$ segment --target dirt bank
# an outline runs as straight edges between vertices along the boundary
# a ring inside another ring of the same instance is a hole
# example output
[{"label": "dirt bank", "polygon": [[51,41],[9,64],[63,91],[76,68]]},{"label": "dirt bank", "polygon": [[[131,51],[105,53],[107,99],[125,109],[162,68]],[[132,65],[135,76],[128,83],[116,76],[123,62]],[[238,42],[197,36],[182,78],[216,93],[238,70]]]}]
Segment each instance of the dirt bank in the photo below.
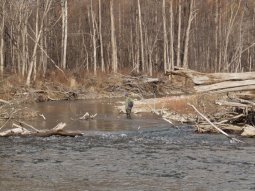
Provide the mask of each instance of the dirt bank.
[{"label": "dirt bank", "polygon": [[[55,71],[46,78],[39,78],[29,87],[24,86],[25,83],[23,77],[11,76],[1,81],[0,104],[1,110],[0,115],[2,127],[11,119],[31,119],[39,115],[28,106],[33,102],[39,102],[65,100],[90,99],[115,98],[124,98],[125,92],[129,92],[135,100],[134,113],[153,112],[174,125],[186,123],[195,125],[197,132],[216,132],[215,129],[206,123],[190,105],[192,105],[211,120],[219,125],[228,132],[241,134],[244,130],[244,124],[250,125],[255,121],[252,113],[248,113],[247,107],[242,110],[238,107],[226,105],[223,103],[229,103],[229,98],[234,96],[227,93],[204,93],[196,94],[194,90],[194,84],[186,78],[173,76],[170,78],[167,76],[162,76],[150,77],[143,75],[108,74],[95,76],[87,74],[71,74],[67,73],[64,75],[58,72],[60,71]],[[117,108],[124,113],[123,103]],[[248,117],[251,119],[248,122]]]}]

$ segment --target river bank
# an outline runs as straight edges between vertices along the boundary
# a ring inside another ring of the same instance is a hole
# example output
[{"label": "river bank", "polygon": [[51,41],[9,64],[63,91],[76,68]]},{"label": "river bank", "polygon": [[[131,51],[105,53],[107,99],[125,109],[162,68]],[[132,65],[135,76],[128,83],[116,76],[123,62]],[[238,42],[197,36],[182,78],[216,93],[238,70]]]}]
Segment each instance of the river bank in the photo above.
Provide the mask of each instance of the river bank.
[{"label": "river bank", "polygon": [[[229,133],[241,135],[245,129],[241,123],[245,123],[246,116],[236,118],[231,115],[237,112],[231,107],[218,103],[228,100],[230,96],[228,93],[202,93],[196,94],[194,91],[194,85],[186,78],[171,76],[171,78],[167,76],[150,77],[146,76],[127,75],[121,74],[95,76],[91,75],[80,76],[68,74],[64,75],[56,72],[52,74],[47,78],[39,78],[29,87],[24,86],[24,79],[16,76],[10,76],[1,82],[2,88],[0,94],[1,111],[0,116],[2,120],[1,127],[3,127],[15,120],[20,119],[24,120],[41,117],[43,117],[29,105],[36,102],[42,102],[84,100],[114,99],[119,98],[123,101],[125,92],[129,92],[135,101],[135,105],[133,109],[133,114],[142,113],[153,113],[159,116],[173,126],[177,126],[181,124],[193,125],[197,132],[202,133],[213,133],[218,132],[213,127],[203,122],[203,119],[198,114],[190,105],[196,108],[214,121],[215,119],[222,120],[226,120],[226,122],[235,122],[234,126],[226,123],[219,124],[221,129]],[[113,102],[119,112],[125,112],[123,108],[123,102]],[[247,136],[255,136],[252,134]]]}]

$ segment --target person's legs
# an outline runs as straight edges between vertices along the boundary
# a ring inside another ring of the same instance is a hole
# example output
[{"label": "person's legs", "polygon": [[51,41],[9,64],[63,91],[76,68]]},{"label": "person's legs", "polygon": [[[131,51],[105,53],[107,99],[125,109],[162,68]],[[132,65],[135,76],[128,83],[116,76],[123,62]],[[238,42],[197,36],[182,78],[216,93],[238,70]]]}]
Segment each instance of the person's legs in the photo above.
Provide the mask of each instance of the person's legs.
[{"label": "person's legs", "polygon": [[131,119],[131,109],[127,108],[129,109],[126,109],[127,118],[130,119]]}]

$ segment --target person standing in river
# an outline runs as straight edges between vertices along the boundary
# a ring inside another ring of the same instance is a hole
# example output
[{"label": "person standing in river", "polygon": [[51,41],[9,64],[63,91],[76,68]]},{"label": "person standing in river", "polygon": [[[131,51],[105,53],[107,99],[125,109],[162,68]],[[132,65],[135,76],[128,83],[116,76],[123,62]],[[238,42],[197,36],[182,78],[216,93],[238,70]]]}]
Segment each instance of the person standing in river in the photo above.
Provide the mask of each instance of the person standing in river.
[{"label": "person standing in river", "polygon": [[125,96],[126,97],[125,106],[126,114],[128,119],[131,119],[131,113],[134,103],[134,101],[130,98],[128,93],[126,93]]}]

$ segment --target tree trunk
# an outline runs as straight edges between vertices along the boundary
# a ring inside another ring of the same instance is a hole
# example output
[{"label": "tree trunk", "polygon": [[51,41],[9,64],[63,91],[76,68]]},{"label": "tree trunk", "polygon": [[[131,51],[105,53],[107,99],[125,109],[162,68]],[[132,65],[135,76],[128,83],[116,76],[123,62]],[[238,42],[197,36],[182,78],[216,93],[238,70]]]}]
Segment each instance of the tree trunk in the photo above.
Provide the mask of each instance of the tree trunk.
[{"label": "tree trunk", "polygon": [[229,21],[229,23],[227,29],[227,33],[226,33],[224,49],[223,54],[223,59],[224,69],[223,67],[224,72],[229,72],[230,65],[228,60],[229,58],[228,50],[229,46],[229,41],[230,35],[232,31],[236,17],[238,14],[239,9],[240,7],[241,1],[239,1],[238,9],[236,11],[234,15],[232,4],[231,7],[231,15]]},{"label": "tree trunk", "polygon": [[99,31],[100,45],[101,61],[101,71],[104,72],[105,72],[105,68],[104,57],[103,42],[102,33],[102,13],[101,4],[101,0],[99,0]]},{"label": "tree trunk", "polygon": [[6,1],[3,1],[2,4],[2,20],[1,20],[2,22],[0,24],[1,24],[0,33],[0,76],[3,76],[4,70],[4,32],[5,28],[4,30],[5,22],[5,5]]},{"label": "tree trunk", "polygon": [[193,19],[193,6],[194,0],[190,0],[189,15],[188,21],[188,25],[186,31],[185,40],[184,51],[183,66],[184,68],[188,68],[189,67],[188,60],[189,43],[190,33],[191,24]]},{"label": "tree trunk", "polygon": [[[36,7],[37,5],[36,12],[36,16],[35,31],[35,39],[37,39],[39,27],[39,0],[37,0]],[[36,79],[37,71],[36,72],[37,66],[37,55],[36,53],[34,59],[33,63],[34,61],[33,66],[34,64],[33,69],[33,80],[34,80]]]},{"label": "tree trunk", "polygon": [[67,0],[61,0],[62,12],[62,42],[61,46],[62,52],[61,56],[62,66],[63,69],[66,69],[66,62],[67,46],[67,37],[68,33],[67,35],[68,29],[68,11]]},{"label": "tree trunk", "polygon": [[42,18],[39,32],[38,33],[37,37],[36,37],[34,46],[33,51],[30,62],[27,76],[26,83],[27,86],[30,86],[31,80],[32,71],[34,66],[34,61],[37,50],[39,43],[40,38],[42,33],[43,27],[44,18],[45,18],[50,8],[52,1],[53,0],[47,0],[45,3],[45,8]]},{"label": "tree trunk", "polygon": [[110,7],[111,23],[111,37],[112,53],[112,69],[114,73],[116,73],[118,69],[117,51],[116,39],[115,28],[115,24],[113,10],[113,0],[110,0]]},{"label": "tree trunk", "polygon": [[165,72],[169,69],[168,66],[169,62],[168,64],[168,56],[167,58],[168,52],[168,40],[166,26],[166,17],[165,8],[166,10],[165,5],[165,0],[163,0],[162,5],[162,10],[163,26],[163,33],[164,37],[163,44],[163,56],[164,68],[164,72]]},{"label": "tree trunk", "polygon": [[181,9],[182,0],[179,0],[178,7],[178,30],[177,45],[177,62],[176,60],[177,64],[176,62],[177,67],[180,67],[181,60],[180,62],[181,56],[180,58],[181,50],[181,21],[182,23],[181,16],[181,11],[182,7]]},{"label": "tree trunk", "polygon": [[145,70],[145,64],[144,49],[144,44],[143,35],[142,20],[141,9],[140,4],[140,0],[137,0],[138,6],[138,15],[139,23],[140,39],[140,47],[141,55],[142,69],[143,73]]},{"label": "tree trunk", "polygon": [[170,3],[170,62],[169,69],[175,68],[174,67],[174,26],[173,28],[174,24],[173,26],[174,21],[173,18],[174,20],[173,13],[173,1],[171,0]]},{"label": "tree trunk", "polygon": [[93,36],[92,34],[93,46],[93,61],[94,71],[94,75],[98,74],[97,73],[97,44],[96,41],[97,41],[96,37],[97,39],[96,34],[96,28],[95,23],[96,25],[95,17],[94,13],[93,8],[92,0],[91,1],[91,8],[90,12],[91,11],[92,24]]}]

